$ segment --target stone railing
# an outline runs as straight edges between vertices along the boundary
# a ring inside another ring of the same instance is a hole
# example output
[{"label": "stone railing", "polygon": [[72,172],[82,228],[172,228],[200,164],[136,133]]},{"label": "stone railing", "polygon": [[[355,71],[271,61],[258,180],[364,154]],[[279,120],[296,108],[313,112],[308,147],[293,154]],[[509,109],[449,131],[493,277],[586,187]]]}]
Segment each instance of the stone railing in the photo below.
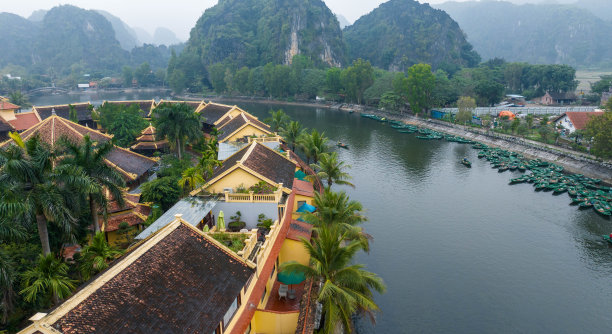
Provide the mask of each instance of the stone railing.
[{"label": "stone railing", "polygon": [[256,137],[248,137],[248,142],[249,144],[253,142],[265,143],[266,142],[280,142],[282,138],[280,136],[276,135],[276,136]]},{"label": "stone railing", "polygon": [[224,198],[225,202],[237,202],[250,203],[254,202],[267,203],[277,203],[281,201],[282,195],[282,184],[280,184],[279,189],[271,194],[255,194],[252,190],[248,193],[231,193],[227,191],[224,192]]}]

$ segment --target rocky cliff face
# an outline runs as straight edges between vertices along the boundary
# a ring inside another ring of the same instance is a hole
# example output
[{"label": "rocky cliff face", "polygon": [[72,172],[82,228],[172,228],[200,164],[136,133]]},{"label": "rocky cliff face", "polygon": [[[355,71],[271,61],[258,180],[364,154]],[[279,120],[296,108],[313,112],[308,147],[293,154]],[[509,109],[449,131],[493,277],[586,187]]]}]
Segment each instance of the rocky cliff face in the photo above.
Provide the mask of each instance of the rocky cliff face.
[{"label": "rocky cliff face", "polygon": [[204,66],[219,62],[231,62],[239,66],[255,67],[270,62],[280,64],[289,64],[294,56],[298,54],[306,55],[317,65],[339,66],[344,63],[345,54],[341,31],[337,20],[322,0],[220,0],[218,4],[206,10],[193,29],[186,50],[188,54],[200,56]]}]

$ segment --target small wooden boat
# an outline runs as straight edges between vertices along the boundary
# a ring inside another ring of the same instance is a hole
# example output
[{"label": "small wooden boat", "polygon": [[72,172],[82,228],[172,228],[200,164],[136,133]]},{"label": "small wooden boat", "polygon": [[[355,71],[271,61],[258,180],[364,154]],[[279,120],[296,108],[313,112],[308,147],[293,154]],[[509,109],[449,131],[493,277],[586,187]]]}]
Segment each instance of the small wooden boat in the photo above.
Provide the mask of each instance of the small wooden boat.
[{"label": "small wooden boat", "polygon": [[345,149],[349,149],[349,146],[348,145],[341,142],[339,142],[338,141],[337,146]]},{"label": "small wooden boat", "polygon": [[471,167],[471,163],[467,158],[463,158],[461,162],[461,163],[467,167]]},{"label": "small wooden boat", "polygon": [[593,205],[594,210],[598,213],[605,216],[612,216],[612,212],[609,212],[611,211],[605,209],[605,207],[599,202],[595,202]]},{"label": "small wooden boat", "polygon": [[559,186],[554,189],[553,190],[553,194],[559,194],[563,193],[568,190],[566,186],[562,185],[563,186]]},{"label": "small wooden boat", "polygon": [[609,243],[612,244],[612,232],[611,235],[602,235],[602,238]]}]

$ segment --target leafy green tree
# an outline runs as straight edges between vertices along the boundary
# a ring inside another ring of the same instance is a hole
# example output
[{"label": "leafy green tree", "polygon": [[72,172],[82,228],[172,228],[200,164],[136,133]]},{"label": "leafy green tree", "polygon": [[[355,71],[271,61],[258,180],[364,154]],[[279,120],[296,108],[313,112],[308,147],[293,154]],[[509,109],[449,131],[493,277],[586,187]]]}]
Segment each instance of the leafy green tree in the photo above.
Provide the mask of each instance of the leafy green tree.
[{"label": "leafy green tree", "polygon": [[488,80],[482,80],[477,83],[475,90],[476,93],[487,105],[492,106],[500,101],[503,97],[504,89],[503,85],[494,81]]},{"label": "leafy green tree", "polygon": [[348,185],[354,188],[354,185],[348,181],[352,177],[344,170],[351,167],[342,161],[339,162],[337,152],[332,152],[330,153],[324,153],[320,155],[318,164],[312,164],[311,168],[317,172],[316,177],[323,180],[326,180],[329,188],[335,183],[341,185]]},{"label": "leafy green tree", "polygon": [[359,104],[361,104],[363,100],[363,95],[366,89],[370,87],[374,82],[374,71],[369,61],[365,61],[362,59],[358,59],[353,61],[352,65],[342,71],[340,77],[342,85],[348,97],[351,101],[355,101]]},{"label": "leafy green tree", "polygon": [[511,125],[511,129],[513,134],[517,132],[517,130],[519,127],[521,123],[519,118],[517,117],[512,121]]},{"label": "leafy green tree", "polygon": [[167,138],[177,152],[178,158],[182,160],[182,155],[186,141],[195,140],[202,136],[201,129],[202,126],[200,118],[200,114],[194,113],[192,108],[182,102],[181,104],[163,104],[155,108],[153,120],[158,136],[162,138]]},{"label": "leafy green tree", "polygon": [[75,190],[87,190],[96,186],[84,173],[81,169],[74,166],[65,165],[54,167],[56,155],[55,151],[35,137],[23,143],[19,137],[14,136],[15,144],[5,149],[0,151],[0,202],[0,217],[10,217],[13,221],[28,224],[36,223],[44,256],[51,253],[49,241],[48,222],[54,222],[66,236],[72,236],[76,221],[72,212],[79,212],[80,195]]},{"label": "leafy green tree", "polygon": [[204,178],[200,170],[196,167],[187,168],[183,173],[181,178],[178,182],[179,186],[187,192],[193,191],[196,187],[204,182]]},{"label": "leafy green tree", "polygon": [[467,122],[471,122],[473,113],[476,107],[476,101],[471,97],[467,97],[463,96],[459,98],[457,104],[458,108],[458,112],[456,116],[456,122],[463,124],[466,124]]},{"label": "leafy green tree", "polygon": [[73,123],[78,123],[78,117],[76,109],[72,104],[69,104],[69,117],[70,121],[75,122]]},{"label": "leafy green tree", "polygon": [[591,148],[591,152],[595,155],[602,158],[612,158],[612,99],[610,99],[607,104],[607,111],[605,111],[603,115],[597,116],[590,118],[584,131],[585,136],[592,139]]},{"label": "leafy green tree", "polygon": [[137,104],[132,104],[128,106],[108,104],[103,104],[97,111],[100,126],[113,135],[113,139],[116,144],[123,147],[127,147],[139,136],[141,132],[148,124],[143,118],[142,115],[145,111],[141,111]]},{"label": "leafy green tree", "polygon": [[529,129],[531,129],[533,128],[534,116],[533,114],[528,114],[527,116],[526,114],[525,120]]},{"label": "leafy green tree", "polygon": [[25,95],[19,90],[15,90],[9,94],[9,100],[10,102],[23,108],[27,108],[31,106],[31,105],[28,100],[27,95]]},{"label": "leafy green tree", "polygon": [[289,146],[294,153],[297,144],[298,146],[301,140],[304,135],[305,131],[300,123],[296,121],[292,121],[282,129],[281,134],[284,140]]},{"label": "leafy green tree", "polygon": [[132,68],[128,66],[123,66],[122,70],[122,74],[123,86],[126,87],[130,87],[132,86],[132,82],[134,78],[134,72]]},{"label": "leafy green tree", "polygon": [[270,127],[273,132],[280,132],[286,127],[290,120],[290,117],[281,109],[280,109],[276,111],[272,110],[269,113],[270,117],[266,119],[265,120],[265,121]]},{"label": "leafy green tree", "polygon": [[364,248],[362,243],[349,237],[347,231],[334,226],[327,226],[323,228],[315,228],[317,232],[317,237],[310,240],[302,239],[302,243],[309,253],[312,265],[308,266],[295,262],[290,262],[281,266],[281,271],[304,273],[307,278],[311,278],[322,284],[318,298],[319,302],[323,305],[324,325],[323,332],[328,333],[338,332],[339,325],[345,329],[341,332],[354,332],[352,317],[355,314],[371,314],[379,309],[373,299],[373,290],[381,293],[385,292],[386,288],[381,278],[375,274],[365,270],[363,265],[351,263],[356,253]]},{"label": "leafy green tree", "polygon": [[142,197],[144,201],[159,204],[164,211],[168,210],[171,207],[178,201],[182,193],[182,191],[178,183],[178,178],[172,177],[162,177],[145,183],[141,186],[142,192]]},{"label": "leafy green tree", "polygon": [[399,110],[403,103],[403,99],[395,93],[393,92],[386,92],[380,97],[379,108],[389,111],[392,111]]},{"label": "leafy green tree", "polygon": [[107,268],[110,262],[121,255],[122,251],[108,244],[105,238],[105,234],[101,232],[97,232],[93,238],[91,243],[82,248],[80,260],[80,270],[83,276],[83,280],[88,280],[93,275]]},{"label": "leafy green tree", "polygon": [[333,93],[338,94],[341,90],[343,86],[342,87],[341,76],[342,71],[341,69],[336,67],[331,67],[333,68],[329,68],[326,72],[326,80],[325,85],[327,90]]},{"label": "leafy green tree", "polygon": [[249,92],[249,79],[250,71],[247,67],[243,67],[237,71],[236,72],[233,79],[234,85],[235,90],[236,90],[242,94],[248,94]]},{"label": "leafy green tree", "polygon": [[23,288],[20,293],[24,296],[24,300],[30,302],[34,302],[43,295],[52,297],[53,304],[57,305],[63,299],[69,296],[75,288],[75,281],[68,277],[68,265],[55,257],[54,254],[43,255],[41,254],[38,260],[37,266],[23,273]]},{"label": "leafy green tree", "polygon": [[134,76],[136,79],[138,83],[138,85],[144,87],[152,85],[155,81],[155,76],[148,62],[143,62],[134,72]]},{"label": "leafy green tree", "polygon": [[431,71],[431,66],[426,64],[415,64],[408,69],[407,88],[408,86],[408,101],[413,112],[417,115],[423,111],[427,112],[431,105],[432,101],[432,95],[435,84],[435,77]]},{"label": "leafy green tree", "polygon": [[545,123],[539,127],[538,132],[542,141],[546,143],[548,143],[548,141],[552,133],[552,130],[550,126]]},{"label": "leafy green tree", "polygon": [[91,218],[94,228],[94,233],[100,232],[99,219],[99,208],[106,209],[107,203],[106,191],[122,206],[124,202],[123,196],[121,188],[126,186],[121,174],[107,164],[105,160],[108,155],[113,150],[114,146],[111,141],[100,144],[92,141],[89,136],[85,136],[82,143],[76,144],[68,140],[63,140],[62,144],[65,148],[66,155],[60,160],[60,164],[68,166],[74,166],[80,168],[84,173],[97,186],[86,189],[80,189],[81,193],[87,197],[89,204]]},{"label": "leafy green tree", "polygon": [[344,191],[334,192],[330,188],[326,188],[322,193],[315,192],[314,205],[318,209],[313,213],[306,216],[307,220],[317,227],[330,226],[336,224],[346,224],[351,226],[355,226],[367,220],[363,213],[363,207],[360,202],[350,199],[348,195]]},{"label": "leafy green tree", "polygon": [[2,311],[2,316],[0,319],[0,323],[4,324],[8,321],[9,314],[13,311],[15,294],[14,290],[14,286],[17,276],[14,267],[15,265],[13,259],[5,251],[0,249],[0,308]]}]

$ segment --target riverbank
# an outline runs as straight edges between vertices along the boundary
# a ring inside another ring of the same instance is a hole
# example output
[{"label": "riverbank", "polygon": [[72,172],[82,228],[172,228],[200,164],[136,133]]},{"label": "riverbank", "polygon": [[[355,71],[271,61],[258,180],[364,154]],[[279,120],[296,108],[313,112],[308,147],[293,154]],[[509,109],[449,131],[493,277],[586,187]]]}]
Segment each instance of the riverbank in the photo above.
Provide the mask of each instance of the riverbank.
[{"label": "riverbank", "polygon": [[344,106],[340,104],[304,102],[289,102],[276,100],[248,98],[213,97],[210,101],[221,102],[243,102],[267,104],[299,106],[345,110],[351,110],[361,113],[369,113],[410,124],[461,137],[480,142],[487,145],[504,149],[519,153],[531,159],[541,159],[561,165],[569,172],[582,174],[589,177],[598,178],[608,184],[612,184],[612,162],[598,162],[594,156],[582,153],[513,136],[505,135],[480,129],[468,127],[440,121],[415,117],[411,115],[390,113],[369,107],[357,105]]}]

